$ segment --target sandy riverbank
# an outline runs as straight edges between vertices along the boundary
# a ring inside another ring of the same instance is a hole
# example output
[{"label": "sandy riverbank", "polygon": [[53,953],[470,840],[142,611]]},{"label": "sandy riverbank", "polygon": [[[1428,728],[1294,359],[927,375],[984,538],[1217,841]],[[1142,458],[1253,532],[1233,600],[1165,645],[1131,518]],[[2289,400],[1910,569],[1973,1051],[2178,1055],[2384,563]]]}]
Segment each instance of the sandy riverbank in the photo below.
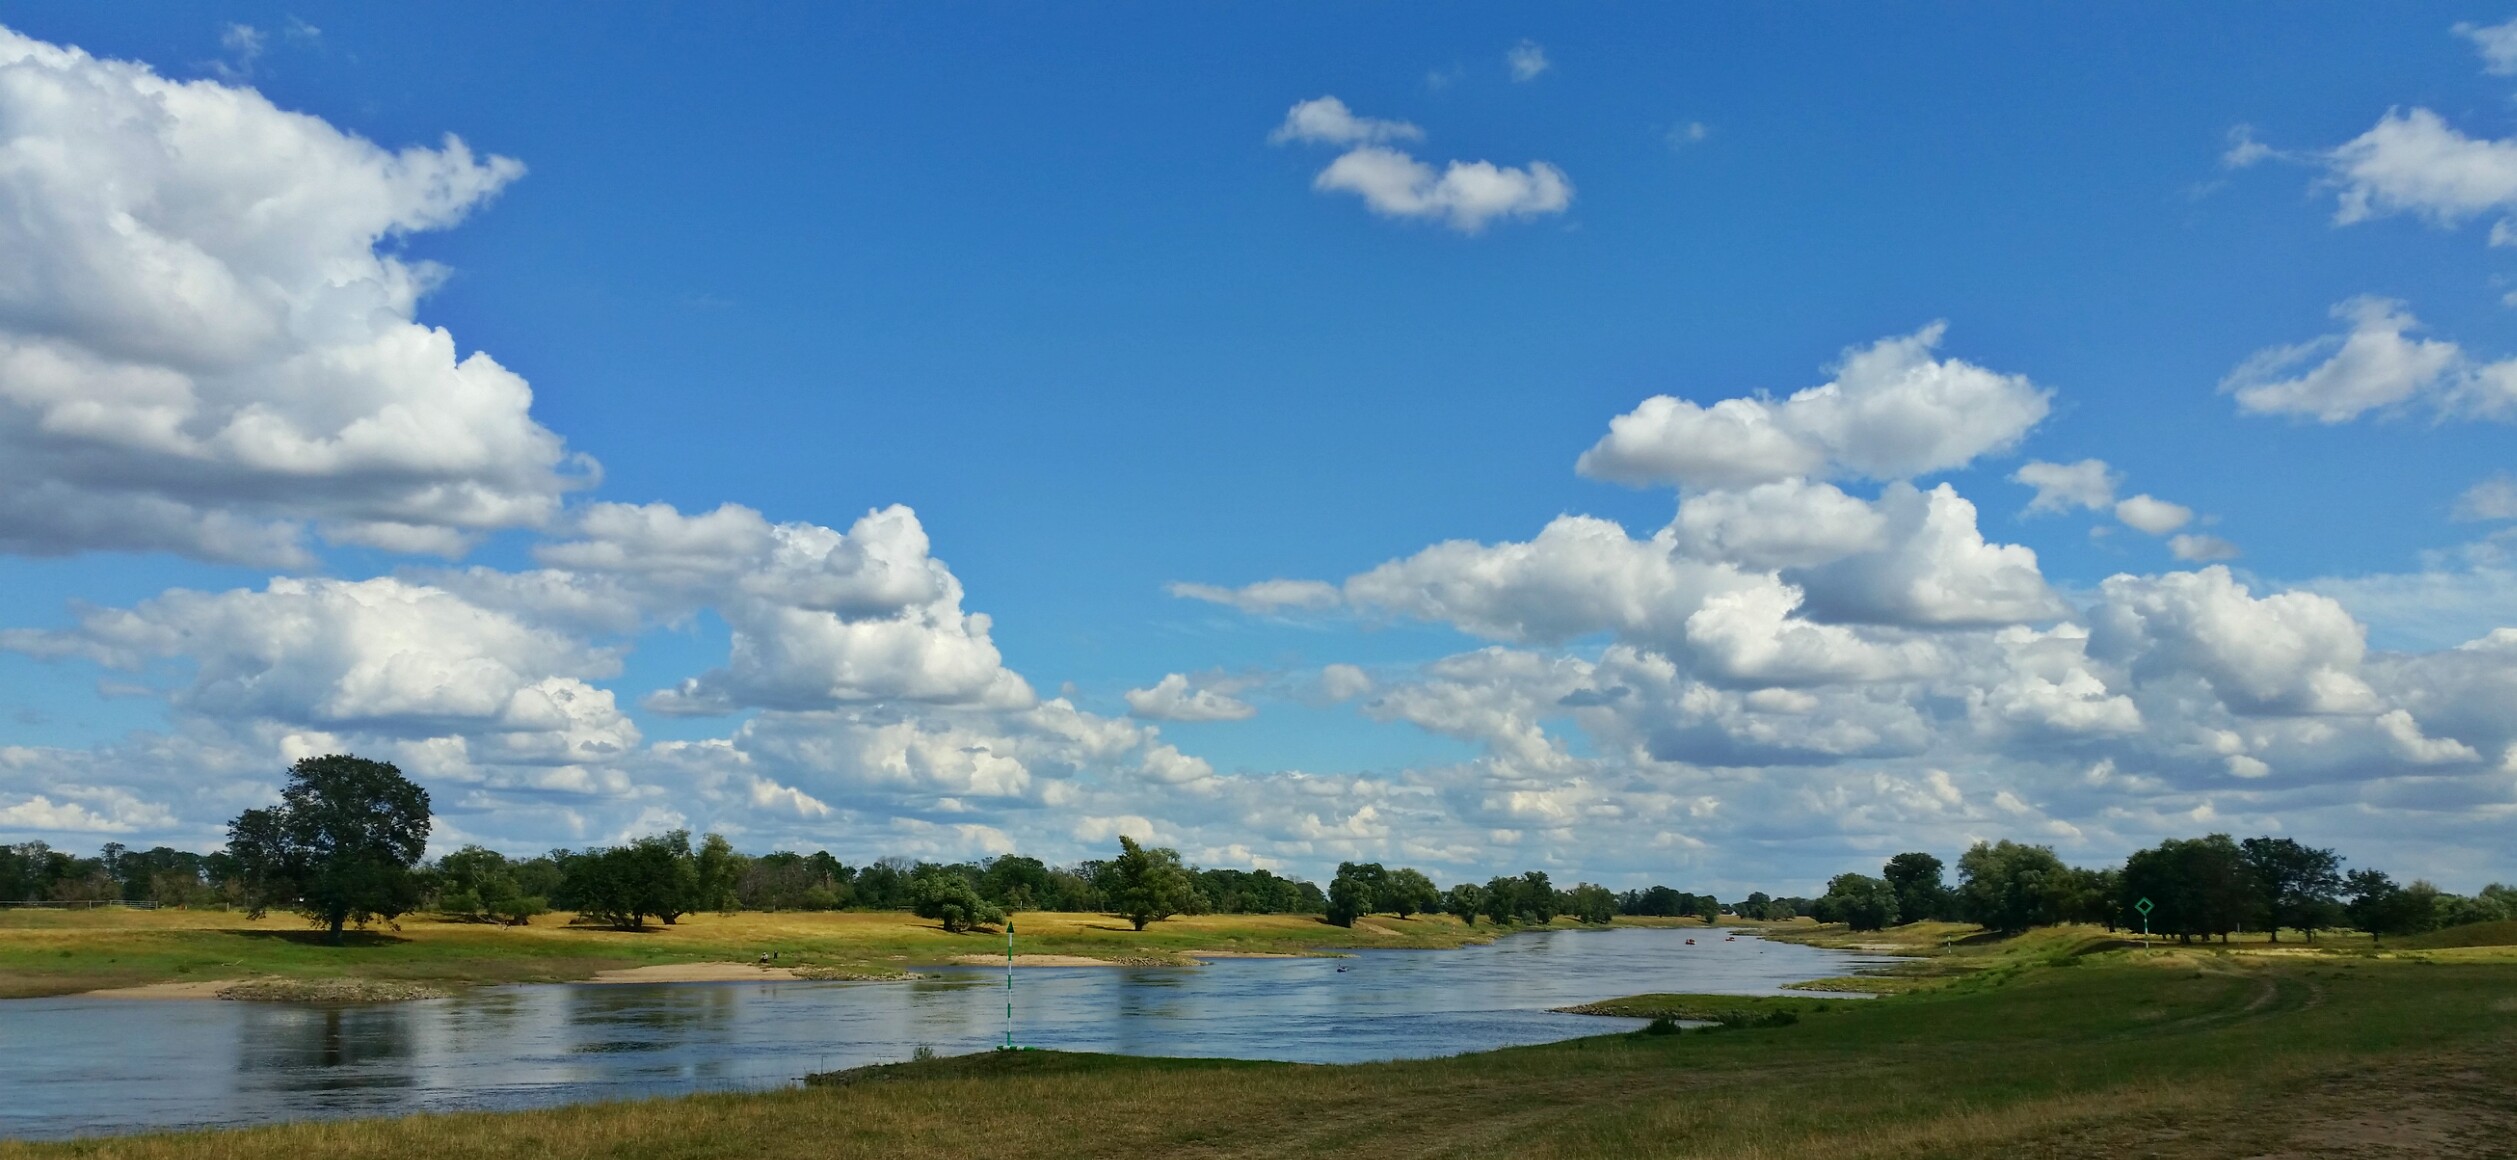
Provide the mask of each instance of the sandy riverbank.
[{"label": "sandy riverbank", "polygon": [[383,1003],[447,997],[454,989],[447,984],[423,981],[353,978],[300,978],[267,976],[248,978],[170,982],[85,991],[87,997],[121,1000],[215,1000],[341,1004]]},{"label": "sandy riverbank", "polygon": [[654,965],[601,971],[586,982],[601,984],[618,984],[776,980],[792,980],[801,977],[794,968],[735,962],[695,962]]},{"label": "sandy riverbank", "polygon": [[209,980],[158,983],[127,987],[103,989],[84,992],[83,997],[123,1000],[182,1000],[218,998],[220,991],[246,981],[241,979],[217,979]]}]

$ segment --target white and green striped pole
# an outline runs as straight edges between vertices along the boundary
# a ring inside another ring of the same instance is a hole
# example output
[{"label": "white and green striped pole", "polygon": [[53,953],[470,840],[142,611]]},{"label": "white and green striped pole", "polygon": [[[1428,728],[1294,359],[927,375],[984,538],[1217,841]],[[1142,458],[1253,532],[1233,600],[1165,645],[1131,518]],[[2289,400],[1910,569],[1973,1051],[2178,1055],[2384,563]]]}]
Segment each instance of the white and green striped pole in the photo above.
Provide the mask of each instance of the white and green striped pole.
[{"label": "white and green striped pole", "polygon": [[1013,1045],[1011,1033],[1014,1002],[1014,922],[1009,914],[1005,922],[1006,938],[1006,1008],[1003,1050],[1013,1050]]}]

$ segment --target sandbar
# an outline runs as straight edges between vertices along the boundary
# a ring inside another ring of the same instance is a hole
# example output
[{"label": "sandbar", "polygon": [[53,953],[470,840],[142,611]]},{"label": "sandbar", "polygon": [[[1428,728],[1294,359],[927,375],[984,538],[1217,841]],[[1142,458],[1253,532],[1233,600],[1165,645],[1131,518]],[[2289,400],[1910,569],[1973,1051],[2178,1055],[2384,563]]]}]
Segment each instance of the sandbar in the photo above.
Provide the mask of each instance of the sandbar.
[{"label": "sandbar", "polygon": [[85,991],[83,997],[127,1000],[185,1000],[218,998],[220,990],[240,984],[244,979],[222,979],[159,983]]},{"label": "sandbar", "polygon": [[600,984],[745,981],[758,980],[791,980],[799,977],[794,968],[737,962],[694,962],[655,965],[601,971],[585,981]]}]

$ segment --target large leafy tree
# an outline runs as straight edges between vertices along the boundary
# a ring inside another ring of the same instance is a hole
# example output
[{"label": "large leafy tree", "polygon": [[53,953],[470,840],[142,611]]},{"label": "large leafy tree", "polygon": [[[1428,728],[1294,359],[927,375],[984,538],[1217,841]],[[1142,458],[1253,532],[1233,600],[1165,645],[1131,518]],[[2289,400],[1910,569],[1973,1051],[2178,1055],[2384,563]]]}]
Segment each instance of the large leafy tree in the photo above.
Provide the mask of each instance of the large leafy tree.
[{"label": "large leafy tree", "polygon": [[1566,893],[1565,899],[1569,913],[1585,924],[1604,925],[1612,923],[1617,912],[1617,899],[1615,894],[1603,886],[1592,883],[1582,883]]},{"label": "large leafy tree", "polygon": [[2052,924],[2060,920],[2059,896],[2066,885],[2067,870],[2050,847],[2025,845],[2005,840],[1995,843],[1976,843],[1959,860],[1958,908],[1966,919],[1998,931],[2021,931],[2031,926]]},{"label": "large leafy tree", "polygon": [[2190,942],[2193,936],[2225,935],[2239,928],[2260,908],[2254,880],[2238,845],[2225,833],[2197,839],[2171,839],[2127,857],[2119,882],[2128,913],[2139,898],[2148,897],[2155,906],[2149,916],[2149,927],[2158,933],[2178,935],[2180,942]]},{"label": "large leafy tree", "polygon": [[2344,886],[2340,857],[2332,850],[2309,847],[2293,839],[2268,837],[2249,838],[2240,843],[2241,856],[2254,882],[2264,923],[2277,943],[2280,927],[2298,929],[2312,942],[2318,929],[2335,925],[2342,918],[2339,897]]},{"label": "large leafy tree", "polygon": [[1040,859],[1010,854],[994,858],[987,865],[978,885],[982,894],[1009,910],[1026,910],[1040,907],[1057,894],[1050,869]]},{"label": "large leafy tree", "polygon": [[517,878],[514,866],[501,853],[476,845],[469,845],[437,861],[438,882],[437,909],[444,914],[469,919],[490,918],[507,925],[522,925],[548,910],[546,898],[526,893]]},{"label": "large leafy tree", "polygon": [[639,911],[657,916],[665,925],[674,925],[680,916],[697,910],[702,906],[697,861],[692,849],[688,830],[679,830],[638,838],[627,849]]},{"label": "large leafy tree", "polygon": [[694,858],[693,870],[696,908],[731,915],[740,907],[739,888],[752,860],[736,851],[721,834],[709,833],[705,837]]},{"label": "large leafy tree", "polygon": [[419,907],[421,891],[411,869],[421,858],[431,826],[429,794],[390,764],[344,755],[303,758],[292,767],[278,807],[246,810],[229,824],[229,854],[237,861],[248,906],[256,917],[273,907],[289,909],[328,929],[332,943],[339,944],[344,926],[392,919]]},{"label": "large leafy tree", "polygon": [[1901,922],[1912,922],[1942,917],[1949,907],[1949,892],[1943,884],[1943,861],[1928,853],[1909,852],[1897,854],[1885,863],[1882,875],[1894,891]]},{"label": "large leafy tree", "polygon": [[699,860],[691,849],[688,830],[678,830],[639,838],[626,846],[590,850],[567,859],[563,894],[580,914],[625,929],[643,929],[646,917],[656,917],[668,925],[703,906]]},{"label": "large leafy tree", "polygon": [[1515,901],[1519,911],[1537,925],[1547,925],[1561,909],[1559,893],[1553,888],[1549,878],[1543,871],[1531,870],[1520,876],[1519,887]]},{"label": "large leafy tree", "polygon": [[2380,871],[2366,869],[2349,872],[2345,888],[2350,897],[2345,912],[2353,925],[2380,940],[2387,935],[2411,935],[2431,929],[2435,918],[2437,889],[2425,882],[2416,881],[2409,887],[2398,886],[2390,876]]},{"label": "large leafy tree", "polygon": [[1821,921],[1843,922],[1856,931],[1880,930],[1899,922],[1898,898],[1894,887],[1886,880],[1856,873],[1844,873],[1830,880],[1827,893],[1817,901],[1815,909]]},{"label": "large leafy tree", "polygon": [[1453,886],[1444,896],[1444,909],[1472,927],[1486,904],[1486,891],[1475,884],[1463,883]]},{"label": "large leafy tree", "polygon": [[1327,920],[1336,925],[1351,926],[1355,920],[1373,912],[1390,908],[1388,901],[1390,876],[1384,865],[1377,863],[1340,862],[1328,892]]},{"label": "large leafy tree", "polygon": [[1113,887],[1107,892],[1114,912],[1130,921],[1135,930],[1141,930],[1149,923],[1189,910],[1194,902],[1193,887],[1175,850],[1164,848],[1146,849],[1129,837],[1121,836],[1121,854],[1106,868]]},{"label": "large leafy tree", "polygon": [[1429,877],[1412,868],[1403,868],[1389,873],[1383,884],[1376,909],[1394,914],[1401,919],[1409,918],[1414,913],[1434,911],[1440,907],[1442,895],[1440,890]]},{"label": "large leafy tree", "polygon": [[1510,876],[1496,876],[1482,889],[1484,912],[1493,924],[1498,926],[1513,922],[1521,912],[1519,899],[1523,888],[1522,879]]}]

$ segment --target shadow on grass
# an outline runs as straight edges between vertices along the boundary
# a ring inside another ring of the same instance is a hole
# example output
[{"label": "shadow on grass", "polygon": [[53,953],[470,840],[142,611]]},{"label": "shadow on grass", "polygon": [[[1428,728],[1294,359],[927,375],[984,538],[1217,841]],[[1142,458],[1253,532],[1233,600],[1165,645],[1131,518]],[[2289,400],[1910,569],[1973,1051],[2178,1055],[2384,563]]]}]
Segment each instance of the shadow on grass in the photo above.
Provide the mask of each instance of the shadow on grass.
[{"label": "shadow on grass", "polygon": [[1263,1061],[1220,1059],[1147,1057],[1025,1048],[1011,1051],[997,1050],[896,1063],[870,1065],[830,1072],[808,1074],[802,1081],[807,1087],[839,1087],[887,1081],[1033,1075],[1059,1075],[1141,1071],[1286,1069],[1316,1066]]},{"label": "shadow on grass", "polygon": [[411,940],[405,937],[372,931],[345,930],[338,944],[334,943],[329,931],[321,929],[293,930],[229,929],[225,933],[245,938],[286,942],[304,946],[355,948],[370,948],[408,944]]}]

